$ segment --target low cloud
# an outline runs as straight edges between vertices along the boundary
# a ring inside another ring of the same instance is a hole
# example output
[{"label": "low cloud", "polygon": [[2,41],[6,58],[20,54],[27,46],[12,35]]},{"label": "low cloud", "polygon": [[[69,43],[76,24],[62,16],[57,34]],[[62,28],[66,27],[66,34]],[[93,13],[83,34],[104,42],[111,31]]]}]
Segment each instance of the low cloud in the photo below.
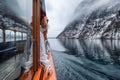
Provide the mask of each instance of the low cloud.
[{"label": "low cloud", "polygon": [[71,21],[72,17],[73,17],[75,16],[71,14],[73,13],[75,9],[82,0],[46,0],[46,5],[47,15],[49,19],[49,27],[48,36],[56,36],[64,29],[67,24]]}]

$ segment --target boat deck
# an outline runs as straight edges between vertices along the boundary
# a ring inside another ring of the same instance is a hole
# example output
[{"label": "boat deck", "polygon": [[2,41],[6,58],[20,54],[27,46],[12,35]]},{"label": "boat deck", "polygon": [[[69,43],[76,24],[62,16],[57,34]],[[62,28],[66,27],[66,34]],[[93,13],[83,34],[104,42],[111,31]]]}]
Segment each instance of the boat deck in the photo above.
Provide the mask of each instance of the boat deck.
[{"label": "boat deck", "polygon": [[[3,61],[0,61],[0,80],[13,80],[17,78],[17,76],[18,78],[21,73],[21,67],[20,60],[21,54],[20,54],[10,57],[7,59]],[[1,58],[1,60],[2,60],[2,59]]]}]

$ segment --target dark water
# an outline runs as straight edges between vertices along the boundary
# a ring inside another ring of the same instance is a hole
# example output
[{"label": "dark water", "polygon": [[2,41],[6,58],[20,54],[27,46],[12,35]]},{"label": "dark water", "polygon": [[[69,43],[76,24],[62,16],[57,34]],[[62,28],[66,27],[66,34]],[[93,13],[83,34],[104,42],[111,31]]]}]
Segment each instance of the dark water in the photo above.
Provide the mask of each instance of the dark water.
[{"label": "dark water", "polygon": [[69,39],[64,39],[60,40],[56,39],[49,39],[50,44],[52,49],[55,66],[58,80],[120,80],[120,40],[87,40]]}]

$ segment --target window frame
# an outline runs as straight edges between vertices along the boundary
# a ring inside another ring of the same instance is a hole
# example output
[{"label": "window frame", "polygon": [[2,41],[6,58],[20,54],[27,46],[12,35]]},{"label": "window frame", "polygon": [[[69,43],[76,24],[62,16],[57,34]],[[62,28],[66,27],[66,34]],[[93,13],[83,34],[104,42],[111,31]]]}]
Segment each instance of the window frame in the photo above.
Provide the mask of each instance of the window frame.
[{"label": "window frame", "polygon": [[[22,40],[22,32],[17,31],[16,34],[16,41],[18,41]],[[19,32],[19,36],[18,34]]]},{"label": "window frame", "polygon": [[22,33],[23,37],[23,40],[27,40],[27,33]]},{"label": "window frame", "polygon": [[3,42],[3,31],[4,30],[0,29],[0,36],[1,34],[0,39],[0,43]]},{"label": "window frame", "polygon": [[[5,38],[5,42],[9,42],[14,41],[15,36],[15,32],[12,30],[5,30]],[[6,31],[9,31],[8,34]],[[9,39],[6,38],[9,37]],[[10,34],[9,35],[9,33],[10,33]]]}]

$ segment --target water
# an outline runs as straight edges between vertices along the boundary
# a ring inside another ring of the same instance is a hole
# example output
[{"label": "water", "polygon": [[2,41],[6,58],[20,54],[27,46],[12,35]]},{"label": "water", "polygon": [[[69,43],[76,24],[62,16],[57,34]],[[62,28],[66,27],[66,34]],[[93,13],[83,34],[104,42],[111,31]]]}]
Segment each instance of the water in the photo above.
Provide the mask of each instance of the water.
[{"label": "water", "polygon": [[55,66],[57,76],[58,80],[120,80],[120,40],[87,40],[69,39],[60,39],[62,40],[56,39],[49,39],[49,40],[52,50]]}]

